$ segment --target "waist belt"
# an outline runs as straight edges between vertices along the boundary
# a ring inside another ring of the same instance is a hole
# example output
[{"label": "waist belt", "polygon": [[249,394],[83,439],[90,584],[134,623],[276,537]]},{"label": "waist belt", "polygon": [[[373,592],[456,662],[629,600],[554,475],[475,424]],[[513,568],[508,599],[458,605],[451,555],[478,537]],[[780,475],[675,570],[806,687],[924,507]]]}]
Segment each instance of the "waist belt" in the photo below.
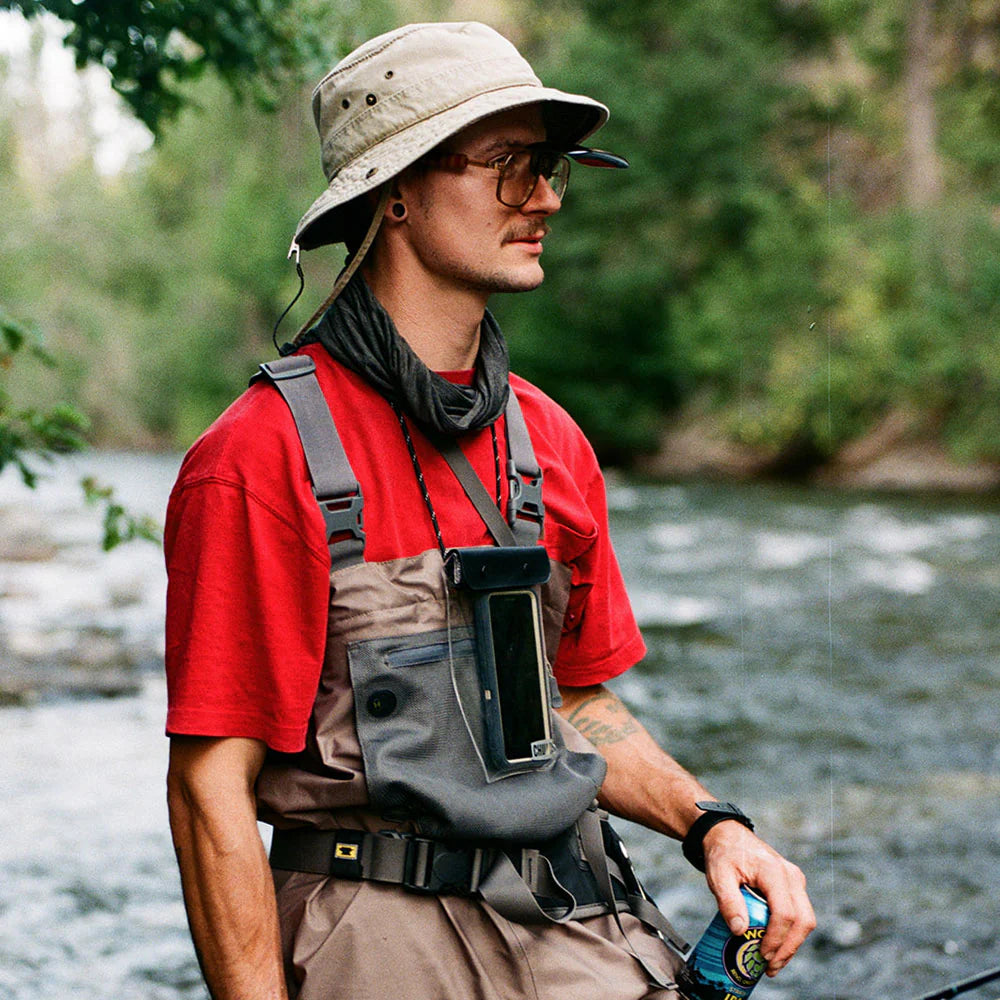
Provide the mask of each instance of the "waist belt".
[{"label": "waist belt", "polygon": [[391,831],[374,833],[355,829],[316,830],[311,828],[274,829],[269,860],[275,869],[306,872],[352,880],[369,880],[396,885],[415,893],[481,897],[505,918],[524,924],[559,922],[606,913],[631,912],[681,955],[690,947],[664,917],[638,881],[621,841],[608,823],[592,812],[558,838],[536,847],[514,845],[457,843]]},{"label": "waist belt", "polygon": [[[273,868],[313,873],[353,880],[371,880],[400,886],[408,891],[425,894],[480,895],[487,876],[493,871],[502,853],[547,915],[565,911],[572,897],[576,917],[608,912],[608,906],[588,865],[584,864],[561,842],[540,847],[477,846],[394,832],[375,833],[345,828],[324,831],[300,828],[274,831],[269,859]],[[627,909],[628,895],[618,865],[611,865],[614,896],[621,909]]]}]

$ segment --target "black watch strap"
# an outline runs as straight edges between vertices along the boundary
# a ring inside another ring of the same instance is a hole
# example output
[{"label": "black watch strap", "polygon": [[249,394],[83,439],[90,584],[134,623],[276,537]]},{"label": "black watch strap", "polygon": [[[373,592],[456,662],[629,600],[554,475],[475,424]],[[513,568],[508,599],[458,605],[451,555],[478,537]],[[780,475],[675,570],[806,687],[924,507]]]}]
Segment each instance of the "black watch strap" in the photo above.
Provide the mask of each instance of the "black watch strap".
[{"label": "black watch strap", "polygon": [[685,858],[699,871],[705,872],[705,862],[703,844],[704,836],[716,824],[729,820],[737,821],[752,831],[755,825],[738,807],[728,802],[703,801],[695,803],[704,813],[696,818],[682,842],[682,851]]}]

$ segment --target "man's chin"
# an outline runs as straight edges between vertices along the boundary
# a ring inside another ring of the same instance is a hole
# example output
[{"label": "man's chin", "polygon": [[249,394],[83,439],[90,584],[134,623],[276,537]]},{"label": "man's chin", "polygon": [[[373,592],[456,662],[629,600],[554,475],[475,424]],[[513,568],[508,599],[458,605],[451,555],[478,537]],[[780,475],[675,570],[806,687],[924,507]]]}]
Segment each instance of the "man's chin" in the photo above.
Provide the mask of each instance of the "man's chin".
[{"label": "man's chin", "polygon": [[492,290],[494,292],[507,292],[511,293],[531,291],[539,287],[544,279],[544,273],[540,265],[536,265],[532,270],[521,274],[507,276],[498,280]]}]

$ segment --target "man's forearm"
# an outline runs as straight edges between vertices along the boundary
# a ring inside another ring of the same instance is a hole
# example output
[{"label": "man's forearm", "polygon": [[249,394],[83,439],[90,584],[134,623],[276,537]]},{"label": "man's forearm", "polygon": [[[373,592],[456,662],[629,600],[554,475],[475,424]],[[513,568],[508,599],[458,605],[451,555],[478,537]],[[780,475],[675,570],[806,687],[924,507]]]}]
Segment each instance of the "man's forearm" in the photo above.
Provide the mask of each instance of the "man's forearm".
[{"label": "man's forearm", "polygon": [[195,774],[178,775],[172,767],[168,795],[171,829],[177,856],[190,928],[200,964],[213,1000],[286,1000],[274,888],[268,861],[257,828],[252,798],[238,788],[205,786]]},{"label": "man's forearm", "polygon": [[677,838],[682,838],[699,812],[695,802],[713,797],[694,777],[660,748],[614,693],[602,686],[583,688],[563,688],[561,714],[607,759],[608,771],[600,796],[601,805],[615,814]]},{"label": "man's forearm", "polygon": [[[695,778],[662,750],[614,694],[600,686],[580,689],[562,688],[563,705],[559,712],[593,743],[609,764],[599,800],[610,812],[682,839],[700,813],[696,802],[714,798]],[[803,873],[743,825],[726,821],[712,827],[703,838],[707,881],[732,932],[741,934],[747,926],[747,910],[739,889],[742,884],[753,886],[765,894],[771,910],[768,928],[760,945],[770,976],[782,969],[815,926],[815,916],[807,895]]]}]

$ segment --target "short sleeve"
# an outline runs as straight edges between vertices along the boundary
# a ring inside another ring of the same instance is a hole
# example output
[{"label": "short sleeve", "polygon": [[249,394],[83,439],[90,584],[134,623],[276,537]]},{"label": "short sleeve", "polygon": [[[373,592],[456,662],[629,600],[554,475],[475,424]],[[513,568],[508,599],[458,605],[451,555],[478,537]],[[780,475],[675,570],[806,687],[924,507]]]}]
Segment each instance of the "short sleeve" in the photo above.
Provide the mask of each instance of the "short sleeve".
[{"label": "short sleeve", "polygon": [[312,538],[303,538],[303,526],[293,522],[273,504],[233,482],[213,476],[178,485],[168,507],[165,541],[168,581],[166,627],[166,668],[168,687],[167,733],[258,738],[276,751],[293,752],[302,749],[323,661],[328,597],[328,564]]},{"label": "short sleeve", "polygon": [[585,686],[603,683],[622,673],[644,657],[646,647],[638,628],[610,536],[605,485],[595,460],[594,467],[582,493],[588,511],[593,518],[594,532],[571,563],[572,573],[571,590],[561,638],[554,665],[557,681],[568,686]]}]

